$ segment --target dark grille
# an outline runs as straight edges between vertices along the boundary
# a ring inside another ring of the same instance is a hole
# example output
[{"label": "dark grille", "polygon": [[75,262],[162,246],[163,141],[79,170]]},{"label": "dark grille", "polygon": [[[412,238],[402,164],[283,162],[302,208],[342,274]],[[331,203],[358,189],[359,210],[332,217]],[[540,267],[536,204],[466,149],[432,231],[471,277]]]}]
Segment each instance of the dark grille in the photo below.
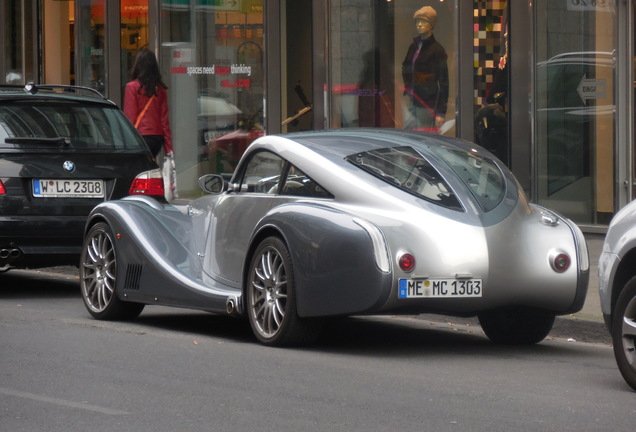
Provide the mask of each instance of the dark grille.
[{"label": "dark grille", "polygon": [[140,264],[129,264],[127,267],[124,284],[124,290],[139,290],[139,284],[140,278],[142,271],[143,266]]}]

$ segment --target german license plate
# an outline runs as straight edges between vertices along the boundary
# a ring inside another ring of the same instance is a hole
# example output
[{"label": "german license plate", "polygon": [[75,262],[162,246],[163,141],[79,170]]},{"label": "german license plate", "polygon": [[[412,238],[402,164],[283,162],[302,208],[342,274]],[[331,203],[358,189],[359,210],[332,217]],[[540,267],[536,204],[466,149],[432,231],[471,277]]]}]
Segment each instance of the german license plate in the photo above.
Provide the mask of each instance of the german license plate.
[{"label": "german license plate", "polygon": [[425,279],[399,279],[399,290],[398,294],[399,298],[451,298],[482,297],[482,279],[474,278],[459,279],[453,278],[427,278]]},{"label": "german license plate", "polygon": [[43,197],[92,198],[103,198],[105,195],[104,180],[72,180],[50,179],[33,179],[33,197]]}]

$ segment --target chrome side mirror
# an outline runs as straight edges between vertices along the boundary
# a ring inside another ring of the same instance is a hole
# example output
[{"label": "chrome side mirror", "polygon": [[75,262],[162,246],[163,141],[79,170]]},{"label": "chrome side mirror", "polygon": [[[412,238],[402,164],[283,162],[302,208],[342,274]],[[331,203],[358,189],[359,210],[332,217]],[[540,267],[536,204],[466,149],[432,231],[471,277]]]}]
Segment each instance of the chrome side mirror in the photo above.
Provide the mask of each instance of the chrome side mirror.
[{"label": "chrome side mirror", "polygon": [[221,175],[215,174],[207,174],[202,176],[198,180],[199,186],[204,192],[212,194],[219,194],[224,192],[228,190],[229,184]]}]

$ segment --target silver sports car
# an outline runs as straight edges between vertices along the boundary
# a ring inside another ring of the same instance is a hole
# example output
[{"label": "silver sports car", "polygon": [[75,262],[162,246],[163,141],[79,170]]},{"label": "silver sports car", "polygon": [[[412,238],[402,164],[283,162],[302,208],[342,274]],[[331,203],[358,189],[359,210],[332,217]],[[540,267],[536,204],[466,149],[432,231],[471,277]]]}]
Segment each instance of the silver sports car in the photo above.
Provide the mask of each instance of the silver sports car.
[{"label": "silver sports car", "polygon": [[437,313],[458,316],[477,316],[486,335],[496,343],[531,344],[543,340],[550,332],[555,316],[580,311],[584,301],[589,277],[587,246],[578,226],[548,210],[528,203],[519,185],[508,169],[488,152],[466,141],[414,132],[358,129],[263,136],[248,147],[230,181],[219,175],[205,175],[198,180],[205,195],[182,205],[161,204],[147,197],[131,197],[98,205],[89,216],[80,266],[81,290],[87,310],[97,319],[129,319],[138,316],[146,304],[169,305],[247,317],[257,339],[267,345],[307,344],[315,339],[325,318],[366,314],[404,314]]}]

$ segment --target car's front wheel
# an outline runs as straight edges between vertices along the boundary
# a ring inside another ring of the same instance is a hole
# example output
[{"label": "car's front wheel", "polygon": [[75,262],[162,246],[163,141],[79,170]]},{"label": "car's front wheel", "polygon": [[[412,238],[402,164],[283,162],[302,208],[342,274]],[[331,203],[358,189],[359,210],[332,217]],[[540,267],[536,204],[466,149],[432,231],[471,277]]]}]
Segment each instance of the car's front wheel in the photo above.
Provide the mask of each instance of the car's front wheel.
[{"label": "car's front wheel", "polygon": [[526,345],[538,343],[544,339],[550,332],[554,323],[555,315],[547,312],[530,308],[520,308],[512,308],[500,309],[483,313],[478,316],[480,324],[486,336],[494,342],[499,344],[516,345]]},{"label": "car's front wheel", "polygon": [[636,390],[636,277],[633,277],[625,286],[622,291],[617,300],[613,315],[612,328],[613,348],[617,364],[620,371],[625,380],[632,388]]},{"label": "car's front wheel", "polygon": [[80,284],[82,297],[87,310],[94,318],[102,320],[116,320],[131,319],[137,317],[144,308],[144,304],[125,302],[119,299],[116,294],[116,286],[117,264],[114,237],[109,226],[104,223],[98,223],[91,227],[85,238],[80,261]]},{"label": "car's front wheel", "polygon": [[278,237],[269,237],[262,241],[257,248],[253,256],[250,264],[246,290],[249,321],[256,338],[265,345],[277,346],[309,344],[315,339],[319,331],[319,323],[314,320],[300,318],[297,314],[296,307],[296,288],[292,261],[287,246]]}]

